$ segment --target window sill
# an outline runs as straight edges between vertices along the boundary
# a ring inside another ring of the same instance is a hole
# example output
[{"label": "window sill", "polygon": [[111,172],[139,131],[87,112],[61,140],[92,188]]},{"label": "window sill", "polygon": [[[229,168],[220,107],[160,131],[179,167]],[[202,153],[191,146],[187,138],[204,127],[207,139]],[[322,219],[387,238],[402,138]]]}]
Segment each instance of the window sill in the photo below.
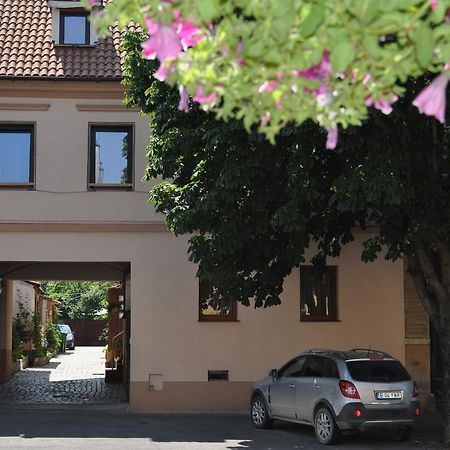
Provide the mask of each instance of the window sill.
[{"label": "window sill", "polygon": [[18,189],[29,190],[33,190],[36,188],[35,187],[34,183],[12,183],[0,182],[0,189]]},{"label": "window sill", "polygon": [[98,45],[90,44],[67,44],[55,43],[54,45],[55,47],[68,48],[96,48],[97,46]]},{"label": "window sill", "polygon": [[339,319],[330,319],[314,318],[304,319],[306,318],[302,318],[298,321],[304,323],[306,323],[311,322],[318,323],[332,323],[341,322],[341,320]]},{"label": "window sill", "polygon": [[101,190],[121,190],[134,191],[134,185],[130,183],[122,184],[105,184],[93,183],[89,183],[88,186],[90,191]]},{"label": "window sill", "polygon": [[230,320],[224,319],[226,320],[214,319],[198,319],[198,322],[201,323],[238,323],[241,321],[237,319]]}]

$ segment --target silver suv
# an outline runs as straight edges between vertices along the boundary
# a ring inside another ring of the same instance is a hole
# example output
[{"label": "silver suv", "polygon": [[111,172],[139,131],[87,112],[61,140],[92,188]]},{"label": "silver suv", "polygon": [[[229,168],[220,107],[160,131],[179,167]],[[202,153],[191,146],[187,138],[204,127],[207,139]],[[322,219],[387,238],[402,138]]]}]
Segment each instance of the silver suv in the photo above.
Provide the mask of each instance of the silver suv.
[{"label": "silver suv", "polygon": [[313,425],[318,441],[325,445],[335,443],[342,432],[363,431],[371,427],[390,428],[394,439],[399,440],[409,440],[414,424],[420,414],[420,408],[416,384],[400,362],[386,353],[370,349],[354,349],[347,351],[316,349],[306,351],[289,361],[280,370],[272,369],[268,376],[254,384],[251,399],[251,417],[254,425],[259,428],[267,428],[277,419]]}]

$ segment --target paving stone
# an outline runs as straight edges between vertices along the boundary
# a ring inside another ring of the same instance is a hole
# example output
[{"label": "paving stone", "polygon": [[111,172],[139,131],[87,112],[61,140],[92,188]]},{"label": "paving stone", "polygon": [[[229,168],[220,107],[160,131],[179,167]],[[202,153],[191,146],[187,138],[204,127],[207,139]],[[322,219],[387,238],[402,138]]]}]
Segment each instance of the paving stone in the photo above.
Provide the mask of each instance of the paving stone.
[{"label": "paving stone", "polygon": [[126,401],[125,386],[121,384],[107,385],[104,380],[104,368],[105,361],[102,347],[78,347],[73,351],[68,351],[67,353],[58,355],[45,366],[28,368],[17,373],[6,383],[0,386],[0,404],[64,404],[101,403],[117,403]]}]

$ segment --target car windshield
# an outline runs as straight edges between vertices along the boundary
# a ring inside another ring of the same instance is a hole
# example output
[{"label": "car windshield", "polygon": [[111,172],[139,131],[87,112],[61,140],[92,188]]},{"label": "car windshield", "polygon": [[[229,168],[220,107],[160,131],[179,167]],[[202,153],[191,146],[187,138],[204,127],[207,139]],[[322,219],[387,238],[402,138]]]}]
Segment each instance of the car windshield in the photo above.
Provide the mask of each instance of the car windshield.
[{"label": "car windshield", "polygon": [[57,326],[59,327],[59,328],[62,333],[69,334],[71,333],[71,330],[69,326],[67,325],[61,324]]},{"label": "car windshield", "polygon": [[370,382],[398,382],[410,380],[410,376],[401,364],[400,362],[393,360],[361,360],[357,361],[348,361],[346,362],[350,375],[355,381]]}]

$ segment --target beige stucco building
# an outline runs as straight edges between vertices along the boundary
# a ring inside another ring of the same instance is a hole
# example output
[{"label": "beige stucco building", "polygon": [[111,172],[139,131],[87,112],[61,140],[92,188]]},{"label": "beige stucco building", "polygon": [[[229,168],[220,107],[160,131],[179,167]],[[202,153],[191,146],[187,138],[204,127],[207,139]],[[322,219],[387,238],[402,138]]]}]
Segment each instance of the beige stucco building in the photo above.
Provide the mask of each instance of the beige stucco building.
[{"label": "beige stucco building", "polygon": [[[97,44],[92,33],[79,43],[76,28],[80,16],[77,2],[0,0],[2,15],[0,21],[0,160],[23,164],[1,148],[18,133],[24,134],[30,163],[27,171],[14,174],[0,170],[0,275],[3,284],[0,302],[0,381],[9,378],[11,355],[11,284],[14,279],[83,279],[124,281],[125,292],[129,402],[131,411],[196,410],[241,410],[247,408],[251,383],[306,348],[329,347],[343,349],[358,347],[383,349],[407,363],[424,393],[430,391],[428,326],[405,324],[405,307],[414,309],[411,320],[428,324],[414,292],[405,280],[402,262],[390,263],[381,259],[370,265],[360,261],[360,243],[368,234],[357,234],[353,244],[345,248],[340,258],[328,262],[334,268],[334,307],[324,312],[334,320],[301,320],[301,313],[310,315],[311,304],[301,305],[300,269],[295,269],[285,282],[281,306],[257,310],[239,305],[231,320],[199,320],[199,283],[195,276],[196,268],[187,258],[187,237],[176,238],[166,230],[163,220],[147,202],[150,185],[141,181],[146,163],[146,146],[149,132],[148,119],[122,105],[124,87],[120,85],[120,59],[116,50],[119,38],[117,31],[108,41]],[[112,166],[107,166],[109,155],[100,160],[99,142],[106,148],[110,145],[116,159]],[[121,159],[113,138],[115,132],[126,142],[127,155]],[[65,39],[77,40],[76,44],[61,39],[61,25],[65,19]],[[123,170],[119,179],[116,165]],[[19,23],[28,28],[24,34]],[[113,180],[105,180],[110,172]]]}]

